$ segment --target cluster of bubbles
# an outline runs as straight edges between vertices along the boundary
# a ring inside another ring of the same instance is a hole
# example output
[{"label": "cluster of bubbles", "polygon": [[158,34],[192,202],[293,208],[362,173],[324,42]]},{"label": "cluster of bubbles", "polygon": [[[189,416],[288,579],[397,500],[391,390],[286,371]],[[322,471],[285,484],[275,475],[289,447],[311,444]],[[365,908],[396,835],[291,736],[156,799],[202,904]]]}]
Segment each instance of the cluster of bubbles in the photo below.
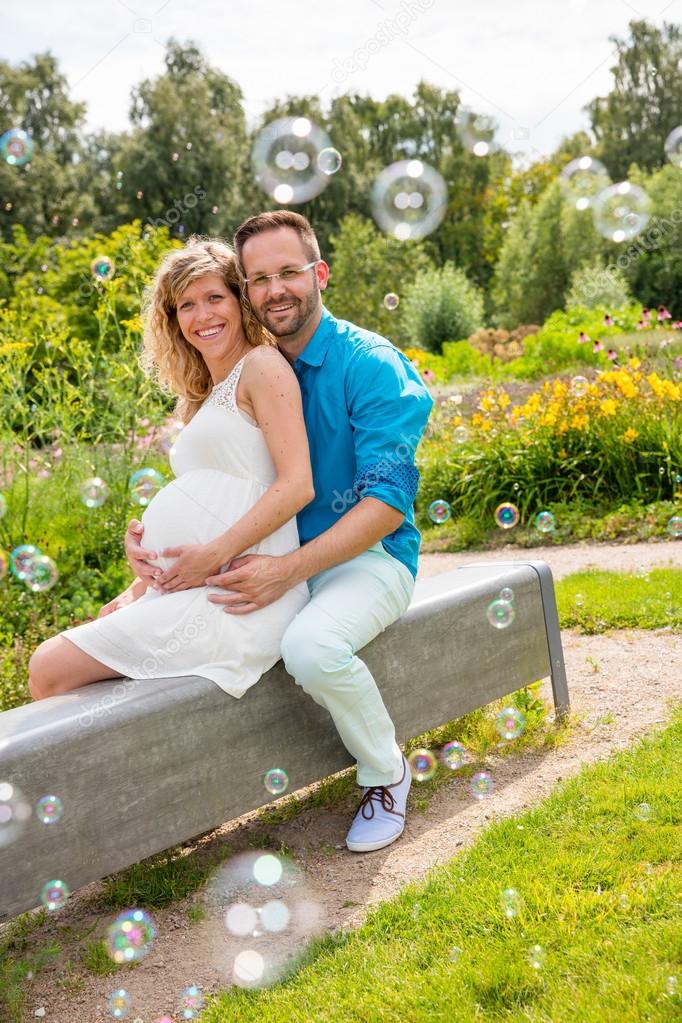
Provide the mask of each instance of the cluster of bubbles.
[{"label": "cluster of bubbles", "polygon": [[280,768],[271,768],[264,774],[263,783],[267,791],[273,795],[281,795],[285,793],[289,786],[289,778],[287,772]]},{"label": "cluster of bubbles", "polygon": [[[195,985],[190,985],[181,992],[178,1002],[181,1018],[185,1020],[190,1020],[198,1018],[204,1005],[204,997],[200,988]],[[118,989],[112,993],[109,999],[109,1013],[115,1019],[123,1019],[129,1014],[133,1001],[129,992],[124,989]],[[157,1023],[165,1021],[172,1023],[172,1018],[164,1015]]]},{"label": "cluster of bubbles", "polygon": [[24,166],[30,163],[34,150],[34,144],[30,135],[22,129],[13,128],[6,131],[0,136],[0,156],[7,164],[17,166]]},{"label": "cluster of bubbles", "polygon": [[513,590],[509,587],[503,587],[498,595],[488,606],[486,612],[486,616],[490,625],[499,630],[507,628],[513,623],[516,614],[514,606],[514,595]]},{"label": "cluster of bubbles", "polygon": [[153,920],[147,912],[138,908],[133,908],[125,911],[119,915],[107,929],[105,940],[106,948],[111,958],[118,964],[136,962],[144,958],[152,945],[157,933]]},{"label": "cluster of bubbles", "polygon": [[314,198],[325,189],[331,176],[339,170],[342,164],[341,154],[333,146],[327,133],[307,117],[283,117],[266,124],[255,139],[251,159],[256,181],[267,194],[279,204],[302,203]]},{"label": "cluster of bubbles", "polygon": [[[13,549],[9,556],[9,566],[11,573],[31,591],[35,593],[44,592],[52,588],[58,580],[58,572],[56,564],[36,546],[31,544],[22,544]],[[0,562],[5,562],[4,554],[1,555]],[[0,566],[0,577],[3,573]]]}]

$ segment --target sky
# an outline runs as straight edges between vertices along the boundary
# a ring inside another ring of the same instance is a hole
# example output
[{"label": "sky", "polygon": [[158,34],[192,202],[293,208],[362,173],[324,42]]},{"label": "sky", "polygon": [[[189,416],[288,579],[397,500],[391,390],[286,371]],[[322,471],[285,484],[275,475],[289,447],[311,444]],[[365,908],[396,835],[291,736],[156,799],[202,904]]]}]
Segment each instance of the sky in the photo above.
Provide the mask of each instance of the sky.
[{"label": "sky", "polygon": [[[326,102],[343,92],[368,93],[379,100],[392,92],[409,96],[420,79],[460,93],[464,105],[497,117],[500,143],[530,160],[551,152],[563,137],[589,125],[584,104],[610,90],[614,51],[610,36],[625,38],[630,20],[646,18],[656,24],[682,21],[682,0],[410,0],[346,0],[324,3],[301,0],[190,0],[105,0],[97,5],[80,0],[26,0],[1,13],[0,57],[15,64],[47,50],[56,55],[74,98],[87,104],[87,127],[117,131],[127,128],[131,89],[140,80],[162,73],[166,39],[197,42],[211,63],[229,75],[242,87],[248,119],[253,123],[272,100],[291,94],[318,94]],[[342,152],[343,139],[333,141]]]}]

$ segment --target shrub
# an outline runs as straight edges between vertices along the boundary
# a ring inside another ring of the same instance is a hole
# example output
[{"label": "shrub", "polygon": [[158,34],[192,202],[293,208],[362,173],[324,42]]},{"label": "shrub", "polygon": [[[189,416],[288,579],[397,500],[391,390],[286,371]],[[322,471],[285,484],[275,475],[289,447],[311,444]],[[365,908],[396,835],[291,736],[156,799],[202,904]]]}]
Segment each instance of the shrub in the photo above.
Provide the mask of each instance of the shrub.
[{"label": "shrub", "polygon": [[502,329],[483,328],[473,334],[469,339],[469,343],[482,354],[487,355],[492,359],[498,359],[506,363],[523,355],[523,338],[536,333],[542,328],[536,325],[522,325],[512,332]]},{"label": "shrub", "polygon": [[615,266],[608,269],[599,261],[576,270],[572,276],[569,290],[566,299],[566,309],[578,307],[587,309],[604,308],[611,310],[619,309],[629,305],[632,301],[628,285],[623,273]]},{"label": "shrub", "polygon": [[423,271],[416,278],[405,296],[402,319],[409,342],[414,345],[421,345],[432,352],[440,352],[445,342],[454,341],[467,337],[482,326],[484,317],[484,301],[481,291],[469,281],[463,271],[447,262],[442,268]]}]

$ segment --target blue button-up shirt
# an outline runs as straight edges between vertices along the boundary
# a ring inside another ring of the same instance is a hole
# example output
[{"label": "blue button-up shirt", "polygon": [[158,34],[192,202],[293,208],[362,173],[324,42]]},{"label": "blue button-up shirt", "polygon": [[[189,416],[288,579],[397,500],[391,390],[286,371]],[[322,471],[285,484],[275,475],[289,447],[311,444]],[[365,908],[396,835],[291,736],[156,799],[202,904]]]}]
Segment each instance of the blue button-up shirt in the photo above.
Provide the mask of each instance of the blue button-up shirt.
[{"label": "blue button-up shirt", "polygon": [[329,528],[363,497],[372,496],[400,511],[405,517],[399,528],[382,540],[383,547],[416,576],[420,535],[414,524],[414,503],[419,477],[413,458],[434,401],[411,362],[388,339],[335,317],[325,309],[316,331],[293,365],[301,388],[304,417],[309,441],[316,498],[296,516],[301,543],[306,543]]}]

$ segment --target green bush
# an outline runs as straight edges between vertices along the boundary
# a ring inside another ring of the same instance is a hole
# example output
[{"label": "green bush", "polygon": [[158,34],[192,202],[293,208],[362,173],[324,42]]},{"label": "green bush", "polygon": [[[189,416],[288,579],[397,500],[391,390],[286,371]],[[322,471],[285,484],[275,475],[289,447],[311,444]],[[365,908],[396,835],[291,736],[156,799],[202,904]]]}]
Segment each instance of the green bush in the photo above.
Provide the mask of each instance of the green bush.
[{"label": "green bush", "polygon": [[603,308],[612,311],[628,306],[632,301],[627,281],[623,273],[615,266],[608,270],[602,262],[596,262],[576,270],[572,276],[569,290],[566,299],[566,309],[581,308],[588,309]]},{"label": "green bush", "polygon": [[483,325],[484,317],[484,301],[481,291],[469,281],[463,271],[447,262],[443,267],[424,271],[418,274],[412,285],[408,288],[403,305],[402,321],[410,344],[424,347],[430,351],[440,352],[445,342],[454,341],[467,337]]}]

